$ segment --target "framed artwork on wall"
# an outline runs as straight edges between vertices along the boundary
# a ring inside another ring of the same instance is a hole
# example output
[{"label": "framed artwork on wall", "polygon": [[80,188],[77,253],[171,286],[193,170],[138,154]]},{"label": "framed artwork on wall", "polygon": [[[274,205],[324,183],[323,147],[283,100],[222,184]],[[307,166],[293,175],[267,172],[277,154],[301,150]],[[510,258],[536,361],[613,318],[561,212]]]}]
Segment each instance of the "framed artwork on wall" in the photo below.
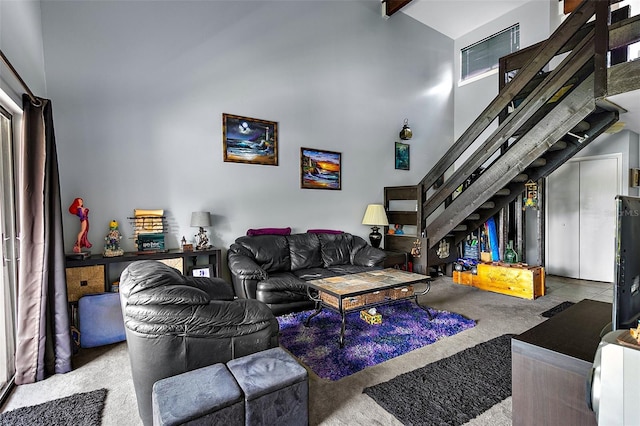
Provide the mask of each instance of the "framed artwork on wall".
[{"label": "framed artwork on wall", "polygon": [[404,170],[410,170],[410,145],[398,142],[395,142],[395,169]]},{"label": "framed artwork on wall", "polygon": [[223,161],[230,162],[269,165],[278,166],[278,126],[276,122],[240,116],[223,113],[223,121],[222,125],[223,133]]},{"label": "framed artwork on wall", "polygon": [[190,271],[190,274],[195,277],[208,277],[210,278],[214,276],[213,265],[211,264],[207,264],[209,265],[201,265],[193,266]]},{"label": "framed artwork on wall", "polygon": [[341,153],[337,152],[307,148],[301,148],[300,159],[300,170],[301,188],[312,189],[318,189],[341,190]]}]

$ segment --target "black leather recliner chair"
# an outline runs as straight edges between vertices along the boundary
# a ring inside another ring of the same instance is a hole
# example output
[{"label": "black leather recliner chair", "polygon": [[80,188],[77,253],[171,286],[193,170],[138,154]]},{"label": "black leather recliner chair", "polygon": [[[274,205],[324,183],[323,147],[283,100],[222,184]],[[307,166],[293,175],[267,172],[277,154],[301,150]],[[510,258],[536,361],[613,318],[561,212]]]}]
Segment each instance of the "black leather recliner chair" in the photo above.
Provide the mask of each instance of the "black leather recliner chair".
[{"label": "black leather recliner chair", "polygon": [[152,386],[158,380],[217,363],[221,363],[253,353],[278,346],[278,324],[271,310],[263,303],[256,300],[235,300],[231,286],[222,279],[185,276],[175,269],[155,260],[144,260],[131,263],[121,274],[120,293],[129,356],[140,417],[145,425],[152,425]]}]

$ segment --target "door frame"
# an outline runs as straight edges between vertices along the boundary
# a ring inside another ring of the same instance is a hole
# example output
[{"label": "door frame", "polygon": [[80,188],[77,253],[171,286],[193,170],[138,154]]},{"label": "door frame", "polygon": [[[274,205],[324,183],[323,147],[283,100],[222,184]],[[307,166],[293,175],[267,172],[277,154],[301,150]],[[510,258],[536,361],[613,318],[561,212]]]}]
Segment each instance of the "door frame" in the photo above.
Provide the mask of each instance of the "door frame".
[{"label": "door frame", "polygon": [[[1,349],[8,352],[2,356],[3,362],[10,364],[2,372],[8,375],[6,383],[3,376],[0,383],[0,407],[4,402],[14,386],[15,370],[16,326],[17,298],[17,290],[19,251],[18,241],[19,223],[17,215],[17,210],[19,201],[16,192],[11,192],[12,204],[9,209],[10,218],[9,223],[13,228],[11,238],[5,241],[4,236],[0,231],[0,241],[3,245],[1,250],[2,254],[0,269],[0,277],[2,285],[0,289],[3,293],[0,297],[0,327],[2,331],[0,335],[2,340]],[[0,106],[11,116],[12,148],[12,159],[13,189],[17,188],[19,177],[19,154],[22,143],[22,125],[23,111],[13,99],[0,88]],[[5,288],[4,284],[5,272],[9,275],[9,289]],[[7,312],[7,302],[12,303],[9,307],[10,312]]]}]

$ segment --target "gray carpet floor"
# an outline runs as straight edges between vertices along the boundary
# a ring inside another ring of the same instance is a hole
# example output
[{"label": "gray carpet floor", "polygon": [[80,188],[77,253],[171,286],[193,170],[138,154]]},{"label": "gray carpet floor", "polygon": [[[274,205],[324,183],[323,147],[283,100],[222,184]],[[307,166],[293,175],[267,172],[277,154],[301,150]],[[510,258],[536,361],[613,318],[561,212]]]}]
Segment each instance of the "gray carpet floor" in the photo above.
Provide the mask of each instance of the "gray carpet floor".
[{"label": "gray carpet floor", "polygon": [[[507,333],[519,334],[545,320],[540,314],[567,299],[566,295],[553,293],[535,300],[527,300],[483,291],[453,283],[449,277],[441,277],[435,280],[430,293],[422,297],[421,301],[426,305],[459,313],[477,321],[476,327],[388,361],[334,382],[321,379],[310,373],[310,425],[398,425],[402,424],[362,392],[364,388],[389,380],[396,376],[449,356],[459,351]],[[75,370],[63,375],[56,375],[38,383],[18,386],[1,410],[5,411],[99,388],[108,388],[108,394],[103,417],[103,426],[140,425],[125,342],[112,345],[84,350],[73,359]],[[471,421],[467,425],[511,425],[511,398],[507,398]]]}]

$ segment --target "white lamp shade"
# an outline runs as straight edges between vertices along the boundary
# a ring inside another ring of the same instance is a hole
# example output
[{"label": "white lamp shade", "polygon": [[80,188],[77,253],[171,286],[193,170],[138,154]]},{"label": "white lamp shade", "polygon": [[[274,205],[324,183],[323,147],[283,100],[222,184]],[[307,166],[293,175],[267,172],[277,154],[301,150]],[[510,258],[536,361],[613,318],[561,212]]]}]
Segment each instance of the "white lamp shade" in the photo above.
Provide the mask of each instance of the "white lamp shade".
[{"label": "white lamp shade", "polygon": [[367,225],[386,226],[389,224],[383,204],[369,204],[365,212],[362,222],[363,225]]},{"label": "white lamp shade", "polygon": [[194,227],[210,227],[211,225],[210,213],[208,212],[192,212],[191,219],[191,226]]}]

